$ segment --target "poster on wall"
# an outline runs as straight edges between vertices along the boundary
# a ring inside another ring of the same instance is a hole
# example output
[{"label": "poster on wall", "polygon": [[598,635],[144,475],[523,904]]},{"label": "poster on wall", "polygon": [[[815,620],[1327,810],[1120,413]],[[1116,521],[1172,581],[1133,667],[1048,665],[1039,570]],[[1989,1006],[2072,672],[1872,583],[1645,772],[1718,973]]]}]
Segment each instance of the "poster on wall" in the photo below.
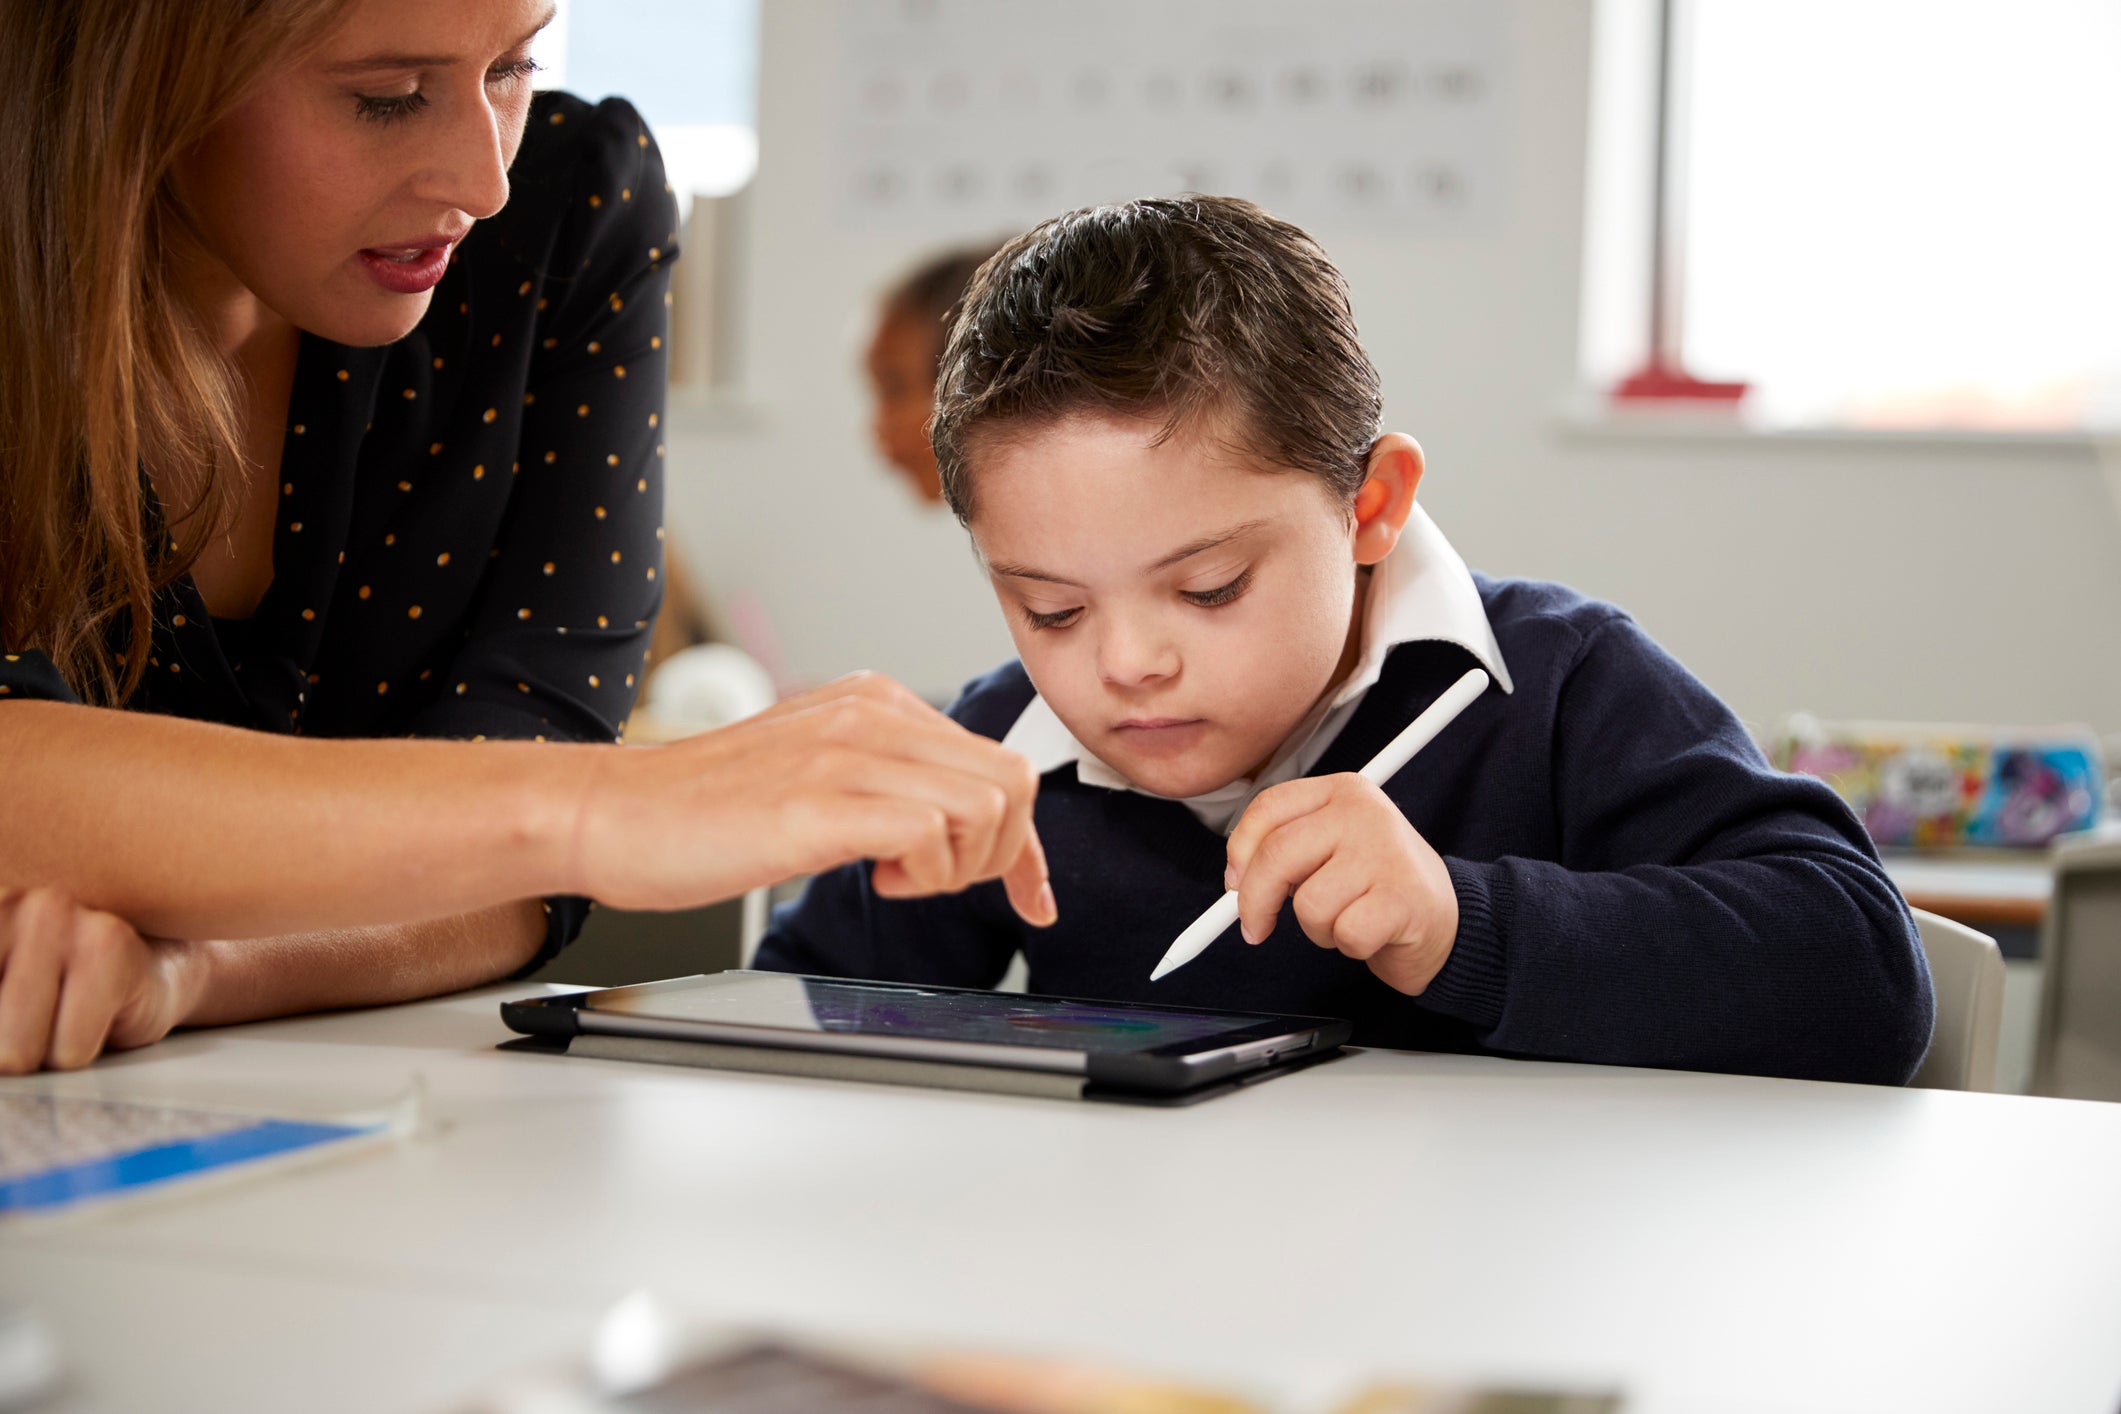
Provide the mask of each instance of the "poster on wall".
[{"label": "poster on wall", "polygon": [[1508,7],[1485,0],[1205,0],[839,0],[833,31],[838,44],[833,212],[843,228],[957,234],[1011,229],[1078,205],[1186,190],[1247,196],[1304,225],[1428,234],[1474,233],[1494,228],[1506,199]]}]

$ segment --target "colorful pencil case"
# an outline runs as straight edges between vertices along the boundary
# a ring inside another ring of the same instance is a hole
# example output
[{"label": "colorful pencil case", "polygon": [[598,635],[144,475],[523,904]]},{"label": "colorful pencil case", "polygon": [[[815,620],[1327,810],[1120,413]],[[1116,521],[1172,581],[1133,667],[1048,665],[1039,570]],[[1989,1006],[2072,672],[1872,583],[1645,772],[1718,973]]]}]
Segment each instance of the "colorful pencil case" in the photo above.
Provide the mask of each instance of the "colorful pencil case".
[{"label": "colorful pencil case", "polygon": [[1790,719],[1769,751],[1778,767],[1823,779],[1845,798],[1880,847],[1935,848],[1958,846],[2043,847],[2060,834],[2091,828],[2099,822],[2104,802],[2106,770],[2099,738],[2087,727],[2024,729],[1867,722],[1828,723],[1800,713]]}]

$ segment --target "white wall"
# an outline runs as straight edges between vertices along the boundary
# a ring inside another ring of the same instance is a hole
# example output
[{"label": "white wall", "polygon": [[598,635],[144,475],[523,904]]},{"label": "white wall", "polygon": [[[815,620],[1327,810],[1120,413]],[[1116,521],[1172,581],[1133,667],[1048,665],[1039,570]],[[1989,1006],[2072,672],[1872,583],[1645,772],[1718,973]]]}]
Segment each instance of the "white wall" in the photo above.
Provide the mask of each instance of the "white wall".
[{"label": "white wall", "polygon": [[[1431,461],[1424,501],[1478,569],[1562,580],[1621,603],[1756,725],[1801,707],[1833,715],[2028,722],[2077,720],[2121,732],[2121,664],[2108,626],[2121,611],[2121,521],[2090,447],[1995,441],[1826,441],[1590,435],[1566,430],[1558,413],[1576,383],[1591,6],[1584,0],[1511,0],[1516,119],[1508,217],[1477,240],[1315,230],[1350,278],[1367,343],[1386,380],[1390,423],[1423,439]],[[856,361],[862,319],[875,290],[928,244],[837,229],[827,193],[832,83],[829,7],[817,0],[769,0],[764,9],[760,173],[749,199],[746,416],[672,416],[671,531],[719,597],[751,596],[771,615],[792,669],[810,679],[871,665],[941,695],[1008,655],[1007,637],[954,522],[914,508],[868,451]],[[2012,253],[2000,252],[1994,278],[2007,280]]]}]

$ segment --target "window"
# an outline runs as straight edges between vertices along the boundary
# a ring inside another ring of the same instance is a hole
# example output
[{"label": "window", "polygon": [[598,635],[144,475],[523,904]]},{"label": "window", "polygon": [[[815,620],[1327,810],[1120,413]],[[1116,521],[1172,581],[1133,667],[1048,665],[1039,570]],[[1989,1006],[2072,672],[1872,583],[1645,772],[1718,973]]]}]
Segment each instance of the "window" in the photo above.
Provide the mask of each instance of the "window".
[{"label": "window", "polygon": [[1908,427],[2073,428],[2121,424],[2121,86],[2121,5],[2111,0],[1678,0],[1607,0],[1600,22],[1586,270],[1585,362],[1601,387],[1642,360],[1647,327],[1648,159],[1627,145],[1654,144],[1655,127],[1624,112],[1654,90],[1657,10],[1671,13],[1677,96],[1666,112],[1678,184],[1671,234],[1684,259],[1670,282],[1684,316],[1677,352],[1697,378],[1746,380],[1749,412],[1766,422]]},{"label": "window", "polygon": [[746,186],[757,168],[756,112],[759,39],[758,0],[559,0],[557,16],[535,45],[541,87],[566,88],[592,101],[613,93],[630,99],[648,120],[658,142],[683,216],[694,196],[726,196]]}]

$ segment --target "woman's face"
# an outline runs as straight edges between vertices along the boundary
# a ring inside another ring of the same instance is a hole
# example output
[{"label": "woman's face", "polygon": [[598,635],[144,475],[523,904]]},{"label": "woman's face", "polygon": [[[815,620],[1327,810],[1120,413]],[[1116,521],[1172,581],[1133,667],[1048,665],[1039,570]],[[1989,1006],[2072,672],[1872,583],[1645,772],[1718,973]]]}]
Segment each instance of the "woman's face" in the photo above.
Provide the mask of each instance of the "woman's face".
[{"label": "woman's face", "polygon": [[272,74],[176,166],[176,187],[196,226],[212,277],[222,270],[271,310],[303,330],[349,345],[378,345],[404,337],[421,318],[457,244],[477,220],[500,211],[508,195],[507,170],[521,141],[531,94],[530,40],[552,16],[552,0],[354,0],[345,19],[314,52]]}]

